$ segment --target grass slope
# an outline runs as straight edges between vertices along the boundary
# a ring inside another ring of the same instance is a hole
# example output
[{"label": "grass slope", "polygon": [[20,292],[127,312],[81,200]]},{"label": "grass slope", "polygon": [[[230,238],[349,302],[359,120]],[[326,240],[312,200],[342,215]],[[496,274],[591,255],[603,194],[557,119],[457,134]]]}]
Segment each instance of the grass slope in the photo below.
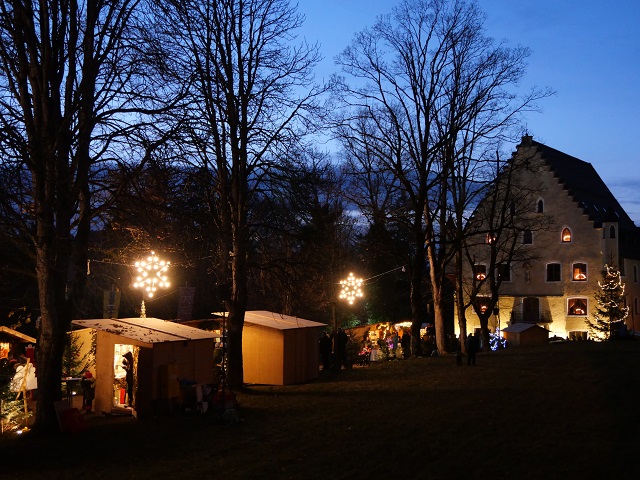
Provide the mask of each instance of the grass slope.
[{"label": "grass slope", "polygon": [[401,478],[405,479],[506,478],[528,479],[547,478],[637,478],[636,455],[640,446],[640,341],[605,343],[568,343],[479,354],[476,367],[456,366],[453,356],[392,361],[337,373],[324,373],[310,384],[281,387],[253,386],[238,394],[243,422],[224,426],[215,414],[140,420],[104,417],[92,419],[88,430],[78,435],[62,435],[52,438],[0,438],[0,478],[30,478],[163,479],[168,478],[281,479],[342,479]]}]

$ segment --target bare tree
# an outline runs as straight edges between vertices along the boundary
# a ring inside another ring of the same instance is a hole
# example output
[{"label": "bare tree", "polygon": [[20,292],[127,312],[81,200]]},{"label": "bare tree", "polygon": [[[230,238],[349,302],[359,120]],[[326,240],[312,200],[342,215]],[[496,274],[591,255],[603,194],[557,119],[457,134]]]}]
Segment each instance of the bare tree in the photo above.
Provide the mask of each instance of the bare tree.
[{"label": "bare tree", "polygon": [[[353,82],[342,80],[339,85],[339,100],[347,107],[345,115],[339,119],[339,135],[360,149],[373,146],[380,166],[394,175],[407,203],[406,211],[411,213],[409,226],[414,242],[414,256],[411,263],[413,332],[415,338],[420,326],[421,293],[420,286],[427,264],[434,307],[437,346],[440,351],[446,350],[443,311],[443,288],[446,264],[450,259],[450,240],[445,227],[451,215],[452,178],[461,170],[455,164],[482,160],[469,154],[472,145],[482,142],[488,142],[508,133],[518,121],[519,114],[548,93],[534,90],[520,98],[512,90],[523,74],[528,50],[520,47],[511,49],[485,36],[483,30],[484,17],[475,3],[461,0],[404,0],[387,16],[380,17],[373,27],[358,34],[352,44],[338,57],[338,63]],[[371,128],[361,129],[363,116],[367,118]]]},{"label": "bare tree", "polygon": [[173,0],[158,3],[165,28],[164,46],[174,62],[172,66],[178,82],[189,82],[191,87],[189,104],[183,113],[186,127],[183,146],[186,160],[203,167],[211,181],[203,200],[207,202],[221,239],[216,252],[212,252],[216,258],[218,284],[231,287],[223,299],[229,313],[228,330],[228,380],[232,387],[239,388],[243,386],[242,352],[242,331],[247,303],[248,258],[251,229],[249,220],[252,198],[260,188],[263,176],[278,165],[278,158],[295,145],[310,126],[309,119],[320,91],[312,85],[311,70],[319,58],[317,47],[306,43],[294,44],[296,30],[304,19],[286,0]]},{"label": "bare tree", "polygon": [[76,308],[82,298],[86,281],[88,240],[92,221],[97,212],[96,202],[109,193],[95,194],[102,174],[98,161],[115,160],[123,154],[134,156],[141,150],[132,148],[135,140],[143,140],[151,147],[145,124],[136,121],[136,113],[152,107],[154,96],[164,88],[147,76],[148,68],[144,61],[143,42],[139,35],[144,16],[138,17],[139,0],[97,1],[3,1],[0,5],[0,118],[0,144],[3,150],[3,162],[21,181],[13,186],[12,196],[4,207],[5,220],[29,235],[38,283],[40,315],[37,356],[38,388],[36,427],[42,430],[56,430],[58,426],[53,401],[60,398],[61,363],[65,338]]},{"label": "bare tree", "polygon": [[[523,243],[523,235],[548,229],[552,219],[548,215],[535,213],[535,200],[543,191],[542,185],[531,183],[530,178],[526,184],[522,180],[522,173],[531,169],[526,157],[517,162],[502,162],[498,153],[496,153],[495,171],[490,182],[480,189],[481,199],[470,217],[456,223],[462,230],[454,236],[462,241],[459,249],[455,249],[456,305],[461,336],[460,340],[464,349],[466,334],[466,310],[471,306],[479,319],[483,341],[483,348],[488,348],[490,341],[489,320],[498,305],[500,289],[504,281],[508,281],[513,270],[535,259],[538,254],[531,246]],[[483,270],[477,269],[480,264]]]}]

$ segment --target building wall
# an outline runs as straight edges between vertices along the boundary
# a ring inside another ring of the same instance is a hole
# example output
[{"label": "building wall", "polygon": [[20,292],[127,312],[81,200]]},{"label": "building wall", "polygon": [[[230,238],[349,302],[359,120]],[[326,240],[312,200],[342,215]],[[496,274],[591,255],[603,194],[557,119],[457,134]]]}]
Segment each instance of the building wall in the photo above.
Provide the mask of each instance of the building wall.
[{"label": "building wall", "polygon": [[[491,330],[508,325],[512,319],[512,311],[517,316],[523,314],[523,302],[526,297],[538,297],[540,312],[546,321],[538,323],[550,331],[550,336],[571,337],[585,335],[588,330],[585,320],[591,315],[596,305],[595,295],[600,289],[598,282],[602,277],[603,266],[608,263],[620,266],[618,242],[620,235],[617,223],[606,223],[596,227],[570,193],[558,180],[537,153],[531,162],[533,167],[521,175],[518,180],[521,184],[540,186],[539,192],[531,195],[530,215],[534,222],[537,214],[540,219],[540,224],[549,226],[533,232],[533,244],[526,246],[535,258],[512,265],[511,281],[502,283],[500,289],[499,314],[491,317],[489,326]],[[628,304],[633,313],[627,322],[628,327],[640,330],[640,300],[633,299],[640,296],[640,283],[628,281],[633,279],[633,265],[639,262],[626,261],[624,265]],[[569,302],[574,298],[587,298],[586,312],[582,315],[569,314]],[[547,281],[547,265],[551,263],[561,264],[561,281]],[[587,265],[587,280],[577,282],[573,277],[573,266],[576,262]],[[480,326],[478,316],[469,308],[466,315],[467,331]],[[477,264],[487,263],[488,248],[480,243],[475,250]],[[571,234],[571,242],[562,242],[562,231],[569,227]],[[543,213],[537,213],[538,199],[543,201]],[[610,238],[609,229],[612,225],[616,230],[616,238]],[[530,157],[526,148],[520,148],[519,155]],[[637,275],[640,278],[640,265],[636,265]],[[469,266],[467,275],[471,278],[473,274]],[[460,327],[456,324],[457,333]]]},{"label": "building wall", "polygon": [[[621,278],[625,285],[625,290],[627,302],[629,309],[629,314],[626,320],[627,329],[634,334],[640,334],[640,261],[633,259],[625,259],[623,268],[621,272]],[[640,255],[640,245],[638,248]]]}]

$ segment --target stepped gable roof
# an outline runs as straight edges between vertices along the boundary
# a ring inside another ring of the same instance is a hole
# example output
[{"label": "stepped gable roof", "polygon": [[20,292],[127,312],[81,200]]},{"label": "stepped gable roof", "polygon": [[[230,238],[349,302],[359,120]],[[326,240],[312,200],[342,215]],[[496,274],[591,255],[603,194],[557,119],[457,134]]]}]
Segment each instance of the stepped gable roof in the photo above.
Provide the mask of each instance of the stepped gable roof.
[{"label": "stepped gable roof", "polygon": [[618,222],[620,228],[635,230],[636,226],[610,191],[591,164],[535,141],[523,137],[523,144],[530,143],[541,155],[543,159],[550,167],[559,181],[568,191],[573,198],[594,223],[596,227],[600,227],[603,222]]}]

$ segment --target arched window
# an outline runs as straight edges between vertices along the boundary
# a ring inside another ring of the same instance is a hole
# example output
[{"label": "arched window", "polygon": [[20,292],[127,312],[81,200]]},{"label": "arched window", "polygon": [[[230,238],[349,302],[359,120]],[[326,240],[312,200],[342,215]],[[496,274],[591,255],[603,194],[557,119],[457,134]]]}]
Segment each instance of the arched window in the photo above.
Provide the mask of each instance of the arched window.
[{"label": "arched window", "polygon": [[542,199],[540,199],[537,204],[537,213],[543,213],[544,211],[544,203]]},{"label": "arched window", "polygon": [[616,238],[616,231],[615,226],[611,225],[609,229],[609,238],[614,239]]},{"label": "arched window", "polygon": [[564,228],[562,231],[561,237],[561,241],[564,243],[570,243],[572,240],[572,234],[570,229],[568,228]]}]

